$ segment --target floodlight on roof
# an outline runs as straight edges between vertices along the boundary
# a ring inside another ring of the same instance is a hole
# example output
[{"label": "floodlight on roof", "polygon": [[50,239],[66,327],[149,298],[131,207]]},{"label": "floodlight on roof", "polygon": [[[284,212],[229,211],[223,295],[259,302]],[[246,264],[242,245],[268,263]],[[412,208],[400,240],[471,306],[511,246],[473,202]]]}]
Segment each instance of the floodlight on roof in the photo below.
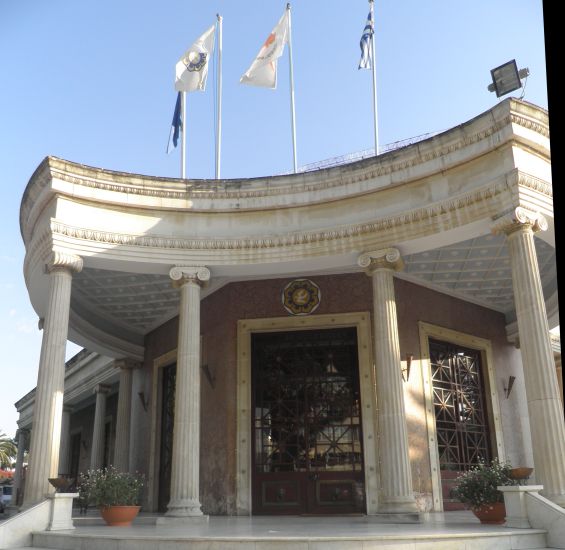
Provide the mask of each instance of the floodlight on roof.
[{"label": "floodlight on roof", "polygon": [[521,79],[526,78],[529,74],[529,69],[525,68],[518,71],[515,59],[508,62],[496,68],[491,70],[491,74],[493,82],[488,86],[488,90],[492,92],[496,92],[497,97],[507,94],[522,87]]}]

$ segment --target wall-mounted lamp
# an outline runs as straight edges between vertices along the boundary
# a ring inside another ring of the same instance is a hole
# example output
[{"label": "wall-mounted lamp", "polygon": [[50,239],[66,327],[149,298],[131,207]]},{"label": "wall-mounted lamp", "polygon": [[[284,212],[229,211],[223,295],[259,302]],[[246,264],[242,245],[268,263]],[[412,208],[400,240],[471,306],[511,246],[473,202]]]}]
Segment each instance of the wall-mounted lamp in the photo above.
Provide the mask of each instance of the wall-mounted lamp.
[{"label": "wall-mounted lamp", "polygon": [[509,376],[507,384],[504,388],[504,391],[506,399],[508,399],[510,394],[512,390],[513,385],[516,378],[515,376]]},{"label": "wall-mounted lamp", "polygon": [[211,371],[207,363],[201,366],[201,367],[211,387],[214,388],[215,386],[216,377],[215,376]]},{"label": "wall-mounted lamp", "polygon": [[139,397],[142,405],[145,412],[147,412],[148,408],[148,401],[145,396],[144,391],[139,391],[138,394]]},{"label": "wall-mounted lamp", "polygon": [[409,378],[411,366],[411,363],[413,359],[414,355],[410,353],[407,353],[406,356],[406,362],[405,360],[406,367],[401,366],[402,370],[402,376],[404,381],[407,382]]}]

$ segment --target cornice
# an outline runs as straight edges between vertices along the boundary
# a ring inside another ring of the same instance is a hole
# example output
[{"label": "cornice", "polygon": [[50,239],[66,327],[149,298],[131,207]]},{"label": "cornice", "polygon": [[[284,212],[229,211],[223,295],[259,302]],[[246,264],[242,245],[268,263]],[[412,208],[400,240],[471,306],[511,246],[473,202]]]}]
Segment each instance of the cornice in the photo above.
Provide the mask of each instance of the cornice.
[{"label": "cornice", "polygon": [[[210,183],[206,180],[200,181],[197,185],[187,180],[187,191],[148,188],[144,185],[106,181],[101,178],[104,174],[97,173],[96,177],[73,174],[52,167],[53,177],[72,184],[107,191],[131,195],[147,196],[163,199],[191,200],[198,199],[222,199],[235,200],[252,199],[301,193],[310,193],[353,184],[390,175],[396,172],[409,169],[455,152],[486,139],[512,122],[519,124],[532,122],[516,115],[514,119],[508,115],[487,128],[457,140],[447,145],[424,152],[426,147],[432,147],[433,143],[449,136],[452,129],[430,138],[380,156],[318,171],[287,176],[259,178]],[[245,182],[252,183],[263,179],[267,185],[260,188],[243,190],[238,188],[230,189],[226,185],[238,186]],[[267,186],[269,182],[275,181],[278,177],[291,179],[288,185]],[[304,180],[319,178],[320,172],[324,172],[323,180],[310,183]],[[399,156],[408,157],[395,163],[393,159]],[[144,176],[148,183],[153,181],[150,177]],[[175,180],[164,181],[168,183]]]},{"label": "cornice", "polygon": [[[514,124],[536,132],[545,137],[549,136],[546,112],[536,106],[514,100],[499,105],[463,124],[427,139],[381,155],[347,164],[316,171],[291,175],[229,180],[182,180],[125,173],[90,167],[52,157],[45,159],[31,178],[23,197],[20,219],[22,229],[29,221],[35,200],[41,195],[42,189],[55,179],[75,185],[126,195],[177,201],[219,201],[224,200],[239,201],[281,196],[295,197],[304,193],[306,202],[312,202],[312,193],[339,187],[344,187],[344,196],[352,196],[374,190],[365,188],[346,195],[348,186],[384,177],[387,181],[383,184],[389,187],[399,184],[391,181],[391,175],[404,170],[414,171],[415,167],[448,155],[489,138],[494,134]],[[523,138],[511,132],[494,146],[489,141],[489,148],[498,147],[505,143]],[[227,210],[243,210],[250,205],[235,204],[226,206]],[[430,174],[411,175],[407,174],[402,183]],[[182,204],[164,206],[156,204],[150,206],[157,208],[182,208]],[[204,205],[205,210],[215,210],[218,205]],[[191,211],[198,209],[198,205],[192,204]],[[302,200],[292,205],[304,204]],[[109,201],[107,196],[101,200]]]}]

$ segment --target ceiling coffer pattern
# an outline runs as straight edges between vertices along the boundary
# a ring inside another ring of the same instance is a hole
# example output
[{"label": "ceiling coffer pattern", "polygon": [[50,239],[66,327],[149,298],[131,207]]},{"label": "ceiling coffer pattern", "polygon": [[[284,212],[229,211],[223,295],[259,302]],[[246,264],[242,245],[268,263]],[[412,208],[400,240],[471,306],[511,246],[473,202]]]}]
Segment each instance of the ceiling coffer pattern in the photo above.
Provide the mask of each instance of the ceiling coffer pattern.
[{"label": "ceiling coffer pattern", "polygon": [[[509,254],[504,235],[486,235],[463,242],[437,249],[406,256],[404,260],[406,265],[404,272],[414,279],[483,304],[487,307],[506,313],[512,312],[514,307],[511,268]],[[542,283],[544,288],[550,285],[555,277],[555,253],[552,247],[537,237],[535,243]]]},{"label": "ceiling coffer pattern", "polygon": [[[410,279],[474,302],[504,313],[510,313],[514,308],[510,262],[504,235],[487,235],[441,248],[405,256],[404,260],[405,266],[403,273]],[[92,311],[99,317],[143,336],[177,314],[179,296],[168,275],[141,274],[87,268],[73,277],[73,297],[85,311]],[[555,253],[552,247],[536,237],[536,247],[543,287],[550,287],[555,278]]]}]

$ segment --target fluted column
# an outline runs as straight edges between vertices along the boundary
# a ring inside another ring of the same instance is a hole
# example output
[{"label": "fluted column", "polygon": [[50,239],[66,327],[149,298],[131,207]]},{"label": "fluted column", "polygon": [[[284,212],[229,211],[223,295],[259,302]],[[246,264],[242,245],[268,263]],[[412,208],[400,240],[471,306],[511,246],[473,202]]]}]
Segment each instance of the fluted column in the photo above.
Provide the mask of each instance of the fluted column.
[{"label": "fluted column", "polygon": [[545,305],[534,241],[534,232],[547,229],[547,222],[541,215],[518,207],[513,213],[496,221],[492,231],[506,233],[509,250],[513,283],[513,288],[530,422],[536,482],[544,486],[543,495],[561,506],[565,506],[565,425],[562,405],[560,397]]},{"label": "fluted column", "polygon": [[380,495],[379,512],[392,513],[417,512],[417,507],[413,493],[403,389],[396,306],[392,273],[404,267],[399,252],[395,247],[382,250],[364,253],[359,257],[358,264],[366,269],[373,282],[374,336],[379,434],[379,446],[378,450],[381,460],[381,477],[382,495]]},{"label": "fluted column", "polygon": [[23,488],[22,483],[23,462],[27,438],[29,434],[29,430],[19,428],[17,434],[17,449],[16,464],[13,482],[13,497],[12,505],[19,505],[21,501],[20,496]]},{"label": "fluted column", "polygon": [[175,267],[169,272],[175,286],[180,289],[179,326],[177,356],[173,445],[171,473],[171,497],[166,515],[169,518],[183,519],[204,517],[201,508],[199,489],[200,431],[200,295],[201,285],[210,279],[210,271],[204,267]]},{"label": "fluted column", "polygon": [[54,253],[46,266],[49,278],[49,287],[46,314],[43,327],[43,332],[33,416],[33,428],[31,436],[29,469],[27,474],[24,506],[27,507],[41,501],[47,493],[54,492],[54,488],[48,482],[49,478],[57,477],[58,470],[65,371],[65,357],[68,329],[72,279],[72,273],[82,271],[82,261],[81,257]]},{"label": "fluted column", "polygon": [[70,474],[70,416],[72,411],[71,407],[63,406],[60,447],[58,474],[64,476]]},{"label": "fluted column", "polygon": [[129,461],[130,437],[131,413],[132,389],[133,369],[139,367],[140,363],[127,359],[115,360],[114,366],[120,369],[120,374],[116,428],[116,432],[114,456],[114,466],[120,471],[125,472],[129,472],[130,468]]},{"label": "fluted column", "polygon": [[110,390],[110,386],[103,384],[98,384],[93,391],[96,395],[95,414],[92,439],[90,469],[93,470],[102,468],[104,459],[105,425],[107,395]]}]

